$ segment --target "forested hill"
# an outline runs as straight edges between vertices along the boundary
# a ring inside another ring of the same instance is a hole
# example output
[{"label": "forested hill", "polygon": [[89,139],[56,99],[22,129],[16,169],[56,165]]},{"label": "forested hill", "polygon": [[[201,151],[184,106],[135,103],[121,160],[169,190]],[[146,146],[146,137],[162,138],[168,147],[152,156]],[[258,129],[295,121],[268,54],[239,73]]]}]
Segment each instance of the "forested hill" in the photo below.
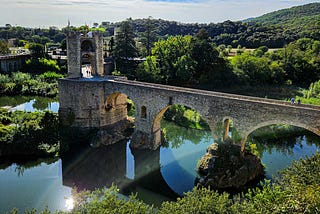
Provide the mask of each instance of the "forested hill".
[{"label": "forested hill", "polygon": [[[194,35],[202,28],[206,29],[214,42],[218,45],[223,44],[235,47],[240,46],[254,48],[265,45],[271,48],[279,48],[291,42],[304,37],[315,39],[320,39],[320,3],[312,3],[301,6],[294,7],[266,14],[262,16],[242,21],[233,22],[229,20],[221,23],[200,24],[196,23],[191,24],[181,23],[173,21],[169,21],[158,19],[140,19],[130,20],[134,30],[138,35],[142,32],[145,32],[148,26],[152,28],[151,30],[159,37],[173,36],[178,35]],[[102,23],[107,28],[111,28],[110,23]],[[113,23],[113,26],[121,24],[119,23]]]},{"label": "forested hill", "polygon": [[282,28],[286,31],[290,31],[291,33],[295,35],[299,38],[303,37],[307,37],[316,39],[320,38],[320,3],[305,4],[307,5],[298,6],[269,13],[259,17],[246,20],[248,22],[261,24],[265,26],[273,26]]},{"label": "forested hill", "polygon": [[259,17],[246,19],[245,22],[251,22],[260,23],[265,25],[269,25],[272,24],[276,25],[301,24],[310,25],[309,21],[313,20],[318,22],[318,26],[320,23],[320,3],[311,3],[305,5],[293,7],[291,8],[279,10],[274,12],[268,13]]}]

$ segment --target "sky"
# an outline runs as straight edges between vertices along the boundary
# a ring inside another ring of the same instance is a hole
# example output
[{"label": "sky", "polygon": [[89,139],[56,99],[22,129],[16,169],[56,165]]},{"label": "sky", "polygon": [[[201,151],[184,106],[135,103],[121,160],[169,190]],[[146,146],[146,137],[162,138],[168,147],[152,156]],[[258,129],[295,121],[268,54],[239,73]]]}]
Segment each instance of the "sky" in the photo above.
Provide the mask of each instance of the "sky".
[{"label": "sky", "polygon": [[115,22],[124,20],[128,18],[146,18],[150,17],[186,23],[216,23],[228,20],[237,21],[252,17],[256,17],[277,10],[319,1],[315,0],[0,0],[2,10],[0,14],[0,26],[7,24],[14,26],[35,27],[48,28],[46,27],[55,26],[61,28],[67,26],[68,19],[72,26],[80,26],[85,24],[92,26],[95,22],[100,24],[103,21]]}]

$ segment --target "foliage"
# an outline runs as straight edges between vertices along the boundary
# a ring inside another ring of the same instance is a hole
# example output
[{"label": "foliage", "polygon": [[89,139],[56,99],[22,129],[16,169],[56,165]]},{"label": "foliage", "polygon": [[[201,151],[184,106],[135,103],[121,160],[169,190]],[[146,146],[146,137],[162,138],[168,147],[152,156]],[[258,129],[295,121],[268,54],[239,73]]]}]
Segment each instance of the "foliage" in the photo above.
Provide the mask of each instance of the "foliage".
[{"label": "foliage", "polygon": [[45,54],[44,45],[37,43],[31,43],[29,47],[30,52],[31,50],[31,55],[35,58],[39,58],[44,57]]},{"label": "foliage", "polygon": [[60,74],[58,74],[55,72],[46,72],[38,76],[38,78],[45,82],[52,83],[57,81],[57,79],[62,78],[64,78],[64,75]]},{"label": "foliage", "polygon": [[40,75],[31,75],[27,73],[18,72],[14,72],[11,77],[8,75],[0,75],[0,94],[9,95],[32,95],[51,96],[56,96],[58,92],[58,86],[57,79],[63,77],[63,74],[58,74],[54,72],[46,72]]},{"label": "foliage", "polygon": [[228,199],[229,195],[227,193],[219,194],[218,192],[214,191],[204,188],[194,188],[191,192],[187,192],[183,198],[178,198],[177,202],[165,202],[163,203],[159,212],[163,214],[168,213],[232,213],[232,201]]},{"label": "foliage", "polygon": [[56,60],[54,60],[43,58],[32,58],[34,59],[30,59],[26,60],[26,64],[23,68],[23,71],[30,73],[37,74],[41,74],[47,72],[53,72],[60,73],[61,70],[59,66],[58,65]]},{"label": "foliage", "polygon": [[145,49],[144,53],[142,53],[142,56],[150,56],[151,54],[151,50],[153,46],[153,45],[157,40],[157,36],[156,29],[155,25],[153,25],[151,17],[148,17],[148,18],[145,24],[145,28],[143,32],[140,33],[140,40],[143,45]]},{"label": "foliage", "polygon": [[161,79],[160,69],[157,60],[158,59],[154,56],[147,56],[146,59],[146,61],[140,64],[139,64],[136,75],[136,78],[141,81],[152,82],[156,83],[160,83],[162,78]]},{"label": "foliage", "polygon": [[165,40],[160,40],[154,44],[152,51],[152,56],[149,56],[144,63],[140,64],[137,73],[137,79],[140,80],[169,84],[180,85],[194,85],[199,83],[203,84],[207,84],[212,87],[216,87],[228,84],[233,81],[233,78],[230,65],[228,63],[224,58],[219,57],[219,53],[209,39],[206,31],[202,30],[195,37],[189,36],[180,36],[170,37]]},{"label": "foliage", "polygon": [[320,79],[320,69],[319,65],[320,53],[319,51],[320,45],[319,41],[306,38],[302,38],[294,42],[290,43],[283,48],[272,52],[263,52],[262,47],[253,52],[245,52],[232,58],[231,62],[239,79],[245,84],[258,85],[291,84],[304,87],[309,85],[316,80]]},{"label": "foliage", "polygon": [[130,116],[134,117],[136,113],[135,106],[132,100],[128,98],[127,99],[127,111],[128,111],[127,115]]},{"label": "foliage", "polygon": [[124,74],[130,74],[132,73],[131,68],[131,64],[135,62],[131,59],[138,55],[138,51],[136,47],[134,37],[135,39],[135,35],[132,28],[131,24],[131,20],[130,19],[125,21],[120,25],[120,29],[116,36],[115,41],[115,46],[114,55],[116,59],[117,69],[118,69]]},{"label": "foliage", "polygon": [[58,114],[46,111],[44,112],[34,112],[34,113],[18,111],[10,112],[1,108],[0,121],[0,148],[2,152],[2,155],[27,155],[31,154],[38,155],[47,155],[51,154],[55,155],[59,151],[58,128]]},{"label": "foliage", "polygon": [[310,84],[309,89],[305,95],[306,98],[320,98],[320,80],[316,82]]},{"label": "foliage", "polygon": [[208,130],[210,129],[208,125],[204,119],[203,119],[199,113],[187,107],[180,105],[175,105],[177,104],[173,105],[165,112],[164,117],[165,120],[174,122],[179,125],[184,127],[201,130]]},{"label": "foliage", "polygon": [[9,47],[7,42],[5,41],[1,41],[0,39],[0,55],[2,55],[10,53]]},{"label": "foliage", "polygon": [[92,192],[84,192],[76,194],[75,195],[76,202],[74,210],[71,212],[76,213],[133,213],[153,213],[155,209],[151,206],[147,205],[139,200],[133,195],[127,199],[123,198],[118,195],[118,190],[114,185],[108,189],[99,189]]},{"label": "foliage", "polygon": [[16,38],[20,40],[23,40],[29,43],[39,43],[43,45],[44,45],[49,42],[57,43],[61,43],[61,42],[65,37],[65,32],[64,34],[65,29],[59,30],[58,28],[52,27],[51,27],[47,29],[33,28],[17,26],[8,26],[4,27],[0,27],[0,39],[5,39]]}]

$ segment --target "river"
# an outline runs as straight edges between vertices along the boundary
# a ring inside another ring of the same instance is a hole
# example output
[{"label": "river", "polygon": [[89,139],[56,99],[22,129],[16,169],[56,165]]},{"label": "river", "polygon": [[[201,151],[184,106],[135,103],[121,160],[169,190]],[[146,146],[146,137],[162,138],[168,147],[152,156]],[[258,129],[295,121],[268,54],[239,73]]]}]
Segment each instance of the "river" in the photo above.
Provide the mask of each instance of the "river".
[{"label": "river", "polygon": [[[22,211],[32,208],[42,210],[47,206],[49,210],[69,210],[72,206],[72,187],[77,186],[78,189],[94,189],[98,187],[108,187],[113,183],[117,184],[122,194],[128,195],[132,192],[138,192],[138,198],[148,203],[159,205],[163,201],[172,200],[193,188],[197,175],[196,170],[197,162],[204,154],[208,146],[214,142],[210,132],[187,129],[162,120],[162,128],[166,130],[168,140],[167,144],[154,151],[144,150],[131,150],[129,146],[130,141],[121,142],[107,147],[93,148],[86,146],[77,146],[58,159],[48,159],[16,164],[0,163],[0,214],[10,210],[15,207]],[[297,160],[313,154],[320,148],[320,138],[310,133],[303,134],[292,134],[275,142],[271,140],[254,140],[265,168],[267,178],[271,178],[280,170],[291,164],[293,160]],[[59,106],[57,100],[39,100],[35,97],[31,98],[26,97],[22,100],[18,98],[10,102],[6,98],[0,97],[0,106],[11,106],[6,108],[32,111],[48,109],[57,112]]]}]

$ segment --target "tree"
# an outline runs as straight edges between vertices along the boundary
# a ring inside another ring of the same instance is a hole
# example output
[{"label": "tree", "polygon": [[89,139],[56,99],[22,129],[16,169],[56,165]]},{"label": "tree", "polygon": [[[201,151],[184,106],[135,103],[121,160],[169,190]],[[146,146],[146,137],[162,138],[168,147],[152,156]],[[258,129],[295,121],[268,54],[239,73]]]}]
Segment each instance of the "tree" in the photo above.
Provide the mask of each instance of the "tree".
[{"label": "tree", "polygon": [[196,36],[192,38],[191,45],[191,57],[195,62],[195,68],[194,79],[198,80],[200,83],[205,84],[213,88],[220,86],[229,84],[235,78],[233,74],[230,66],[227,60],[219,56],[219,52],[213,44],[210,39],[208,32],[204,29],[200,29]]},{"label": "tree", "polygon": [[193,60],[190,56],[190,48],[191,36],[177,36],[173,37],[169,37],[167,40],[161,40],[155,43],[151,53],[156,56],[159,61],[160,71],[164,83],[179,84],[186,81],[190,80],[193,74]]},{"label": "tree", "polygon": [[35,58],[39,58],[44,57],[45,53],[44,49],[44,45],[36,43],[31,43],[29,49],[30,50],[33,57]]},{"label": "tree", "polygon": [[154,56],[147,56],[146,61],[140,64],[139,65],[137,72],[137,79],[141,81],[152,82],[159,83],[161,82],[160,69],[157,60],[158,59]]},{"label": "tree", "polygon": [[136,47],[134,37],[135,39],[135,35],[132,28],[131,24],[131,20],[127,20],[121,23],[120,29],[115,39],[115,49],[114,54],[116,59],[117,67],[122,73],[127,74],[132,73],[132,69],[129,71],[128,69],[130,64],[135,64],[131,62],[133,62],[133,58],[137,56],[138,52]]},{"label": "tree", "polygon": [[0,41],[0,54],[8,54],[10,52],[9,48],[8,43],[4,41]]},{"label": "tree", "polygon": [[148,18],[145,25],[145,30],[141,35],[141,41],[144,46],[145,46],[146,50],[146,55],[149,56],[151,55],[151,50],[153,46],[153,43],[156,41],[157,37],[155,29],[155,26],[153,24],[151,18],[153,17],[148,17]]}]

